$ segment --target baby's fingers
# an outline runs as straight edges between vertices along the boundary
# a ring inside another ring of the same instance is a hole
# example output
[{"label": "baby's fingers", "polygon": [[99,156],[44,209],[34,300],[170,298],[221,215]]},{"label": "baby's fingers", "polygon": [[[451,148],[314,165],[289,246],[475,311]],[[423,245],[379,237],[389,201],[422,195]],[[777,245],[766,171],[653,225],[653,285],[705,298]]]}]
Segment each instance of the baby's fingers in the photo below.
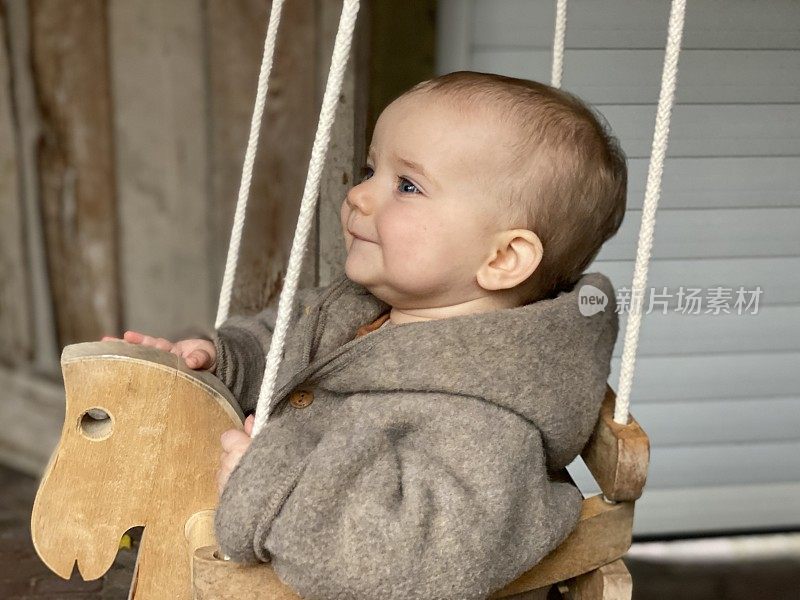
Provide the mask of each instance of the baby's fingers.
[{"label": "baby's fingers", "polygon": [[220,461],[221,469],[230,474],[240,461],[245,451],[238,449],[235,450],[227,453],[222,457]]},{"label": "baby's fingers", "polygon": [[248,436],[252,437],[252,431],[254,424],[255,415],[251,413],[246,419],[244,423],[244,431]]},{"label": "baby's fingers", "polygon": [[188,367],[194,369],[201,369],[205,368],[210,364],[211,360],[209,353],[201,349],[195,349],[185,357],[185,361]]},{"label": "baby's fingers", "polygon": [[224,451],[229,453],[233,451],[239,450],[249,445],[250,440],[249,436],[242,431],[237,429],[230,429],[223,432],[220,437],[221,444]]},{"label": "baby's fingers", "polygon": [[173,348],[173,343],[163,338],[158,338],[142,334],[138,332],[129,330],[125,332],[124,337],[125,341],[132,343],[147,345],[152,346],[165,351],[169,351]]},{"label": "baby's fingers", "polygon": [[216,473],[216,480],[218,492],[218,496],[221,498],[226,484],[228,479],[228,473],[224,472],[222,469],[218,469]]},{"label": "baby's fingers", "polygon": [[127,341],[131,343],[142,343],[145,337],[144,335],[136,331],[128,330],[123,333],[123,338]]}]

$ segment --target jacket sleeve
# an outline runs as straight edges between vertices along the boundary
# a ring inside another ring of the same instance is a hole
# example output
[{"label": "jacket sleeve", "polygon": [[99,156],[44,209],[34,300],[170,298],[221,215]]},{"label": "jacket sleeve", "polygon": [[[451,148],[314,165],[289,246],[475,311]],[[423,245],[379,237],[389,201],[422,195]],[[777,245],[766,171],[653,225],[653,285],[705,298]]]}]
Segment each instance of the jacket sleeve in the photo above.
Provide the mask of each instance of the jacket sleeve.
[{"label": "jacket sleeve", "polygon": [[[275,297],[263,310],[256,314],[247,316],[239,315],[231,316],[217,329],[212,332],[210,339],[214,344],[216,353],[216,362],[213,372],[231,392],[239,403],[242,410],[245,414],[255,411],[266,362],[266,356],[269,350],[277,318],[279,296]],[[325,287],[300,288],[296,295],[287,337],[291,335],[292,329],[302,315],[300,314],[316,297]]]},{"label": "jacket sleeve", "polygon": [[252,412],[255,408],[266,362],[266,356],[270,346],[277,316],[277,305],[271,305],[255,315],[245,316],[236,315],[229,318],[211,335],[216,351],[216,364],[214,373],[231,392],[237,400],[243,412]]},{"label": "jacket sleeve", "polygon": [[[292,430],[267,426],[255,439],[231,475],[217,511],[217,537],[223,551],[239,562],[270,561],[279,577],[305,598],[403,599],[416,598],[483,598],[511,581],[540,560],[575,527],[583,498],[575,486],[547,479],[541,438],[536,428],[516,414],[478,399],[431,393],[369,395],[328,428],[314,449],[302,460],[291,464]],[[263,465],[283,459],[282,475],[264,482]]]}]

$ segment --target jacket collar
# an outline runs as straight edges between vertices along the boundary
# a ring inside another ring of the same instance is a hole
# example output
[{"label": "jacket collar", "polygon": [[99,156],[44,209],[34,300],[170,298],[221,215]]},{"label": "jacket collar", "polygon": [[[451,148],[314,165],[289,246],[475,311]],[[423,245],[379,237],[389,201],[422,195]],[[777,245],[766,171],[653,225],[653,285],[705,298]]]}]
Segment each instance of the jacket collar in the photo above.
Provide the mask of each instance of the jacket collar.
[{"label": "jacket collar", "polygon": [[[306,333],[305,364],[332,353],[336,355],[336,368],[320,370],[315,380],[327,389],[340,393],[409,391],[453,394],[482,399],[535,424],[542,434],[553,468],[565,466],[578,454],[593,429],[605,389],[618,328],[614,287],[603,273],[585,273],[571,290],[562,292],[556,297],[513,308],[381,328],[354,339],[358,329],[382,315],[390,306],[342,274],[311,305]],[[605,308],[589,316],[583,315],[579,300],[590,295],[606,299]]]}]

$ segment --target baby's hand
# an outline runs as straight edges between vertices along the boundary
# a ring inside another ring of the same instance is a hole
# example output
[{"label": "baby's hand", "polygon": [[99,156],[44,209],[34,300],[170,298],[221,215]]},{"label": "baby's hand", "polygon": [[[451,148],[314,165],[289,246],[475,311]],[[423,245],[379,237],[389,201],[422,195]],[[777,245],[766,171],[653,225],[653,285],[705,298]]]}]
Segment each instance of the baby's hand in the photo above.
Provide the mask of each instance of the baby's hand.
[{"label": "baby's hand", "polygon": [[218,489],[218,494],[221,498],[224,487],[230,475],[249,446],[251,442],[251,437],[254,420],[254,415],[249,415],[244,423],[244,432],[237,429],[229,429],[222,433],[220,439],[222,444],[223,450],[220,457],[220,468],[216,474]]},{"label": "baby's hand", "polygon": [[197,370],[207,369],[213,372],[216,366],[216,349],[212,342],[202,339],[188,339],[173,343],[163,338],[155,338],[131,330],[125,332],[122,339],[109,336],[104,336],[101,341],[113,340],[126,341],[130,343],[139,344],[155,347],[175,354],[183,358],[188,367]]}]

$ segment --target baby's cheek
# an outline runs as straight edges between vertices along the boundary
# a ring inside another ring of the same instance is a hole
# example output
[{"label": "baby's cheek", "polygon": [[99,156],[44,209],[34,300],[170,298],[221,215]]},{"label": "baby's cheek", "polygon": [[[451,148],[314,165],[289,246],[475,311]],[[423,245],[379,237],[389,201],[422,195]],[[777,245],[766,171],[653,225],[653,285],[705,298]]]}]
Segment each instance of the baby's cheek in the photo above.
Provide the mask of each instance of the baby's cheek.
[{"label": "baby's cheek", "polygon": [[388,242],[384,249],[384,258],[388,268],[397,276],[402,279],[411,279],[420,284],[426,284],[426,277],[434,281],[439,280],[441,276],[440,271],[448,266],[448,259],[440,232],[430,223],[413,222],[394,225],[387,231]]},{"label": "baby's cheek", "polygon": [[428,229],[426,225],[417,223],[413,221],[403,221],[398,219],[385,227],[381,239],[386,250],[390,253],[392,258],[404,263],[410,259],[423,260],[428,240]]}]

